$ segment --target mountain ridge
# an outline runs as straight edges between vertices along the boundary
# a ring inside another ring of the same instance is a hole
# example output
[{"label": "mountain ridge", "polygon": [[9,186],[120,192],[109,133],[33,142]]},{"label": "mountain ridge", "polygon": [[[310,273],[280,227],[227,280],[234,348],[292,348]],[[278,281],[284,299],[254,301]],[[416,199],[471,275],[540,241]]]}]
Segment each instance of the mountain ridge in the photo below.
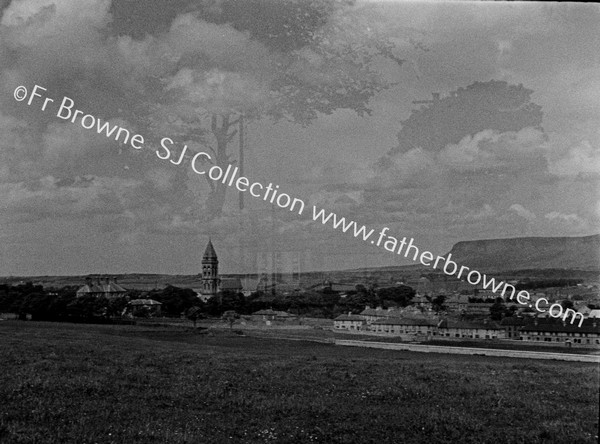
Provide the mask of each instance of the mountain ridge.
[{"label": "mountain ridge", "polygon": [[451,259],[455,262],[475,268],[490,268],[500,270],[511,270],[528,268],[543,269],[551,268],[562,269],[600,270],[600,233],[588,236],[566,237],[526,237],[474,240],[457,242],[445,256],[452,255]]}]

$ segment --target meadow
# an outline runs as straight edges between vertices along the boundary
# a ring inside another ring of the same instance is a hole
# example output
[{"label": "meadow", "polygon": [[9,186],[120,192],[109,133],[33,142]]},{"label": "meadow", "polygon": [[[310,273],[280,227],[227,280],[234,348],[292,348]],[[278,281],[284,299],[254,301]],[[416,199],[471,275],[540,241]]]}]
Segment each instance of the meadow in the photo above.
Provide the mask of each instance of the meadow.
[{"label": "meadow", "polygon": [[175,327],[83,325],[17,321],[0,321],[0,443],[311,443],[595,443],[598,439],[599,368],[598,364],[454,355],[440,355],[345,347],[329,344],[238,335],[225,329],[211,332]]}]

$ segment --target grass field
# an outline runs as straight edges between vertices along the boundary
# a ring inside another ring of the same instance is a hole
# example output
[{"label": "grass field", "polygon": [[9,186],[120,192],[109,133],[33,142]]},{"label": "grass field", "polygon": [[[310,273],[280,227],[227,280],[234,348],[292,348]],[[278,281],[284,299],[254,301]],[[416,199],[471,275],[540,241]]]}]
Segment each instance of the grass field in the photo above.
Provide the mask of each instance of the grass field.
[{"label": "grass field", "polygon": [[123,326],[98,326],[6,321],[0,323],[0,360],[2,380],[0,387],[0,443],[305,443],[597,443],[599,371],[597,364],[417,353],[343,347],[326,344],[231,335],[227,330],[210,335],[184,329]]}]

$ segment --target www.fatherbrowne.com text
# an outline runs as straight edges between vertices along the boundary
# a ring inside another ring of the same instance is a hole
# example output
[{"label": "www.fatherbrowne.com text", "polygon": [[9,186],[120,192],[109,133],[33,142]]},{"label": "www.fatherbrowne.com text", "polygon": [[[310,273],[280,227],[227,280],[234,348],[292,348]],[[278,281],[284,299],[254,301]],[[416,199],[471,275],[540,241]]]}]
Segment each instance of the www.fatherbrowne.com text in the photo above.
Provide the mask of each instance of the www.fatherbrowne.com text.
[{"label": "www.fatherbrowne.com text", "polygon": [[[472,285],[480,285],[505,299],[513,300],[516,295],[516,302],[543,313],[547,312],[551,317],[565,320],[571,317],[571,325],[578,316],[580,328],[584,319],[582,314],[570,309],[564,310],[560,304],[554,303],[547,309],[549,301],[543,297],[533,301],[530,294],[524,290],[519,291],[511,284],[496,280],[478,271],[452,261],[451,254],[445,256],[435,256],[429,251],[419,249],[414,243],[414,239],[404,237],[400,240],[388,234],[389,228],[385,227],[373,237],[375,230],[352,221],[312,205],[312,221],[319,221],[324,225],[331,223],[333,228],[352,235],[394,254],[404,256],[434,269],[442,270],[447,275],[465,279]],[[40,105],[41,112],[47,109],[57,108],[56,117],[74,124],[78,123],[84,128],[98,133],[139,150],[144,148],[145,141],[143,136],[139,134],[132,135],[130,131],[118,125],[102,120],[75,108],[75,102],[65,95],[59,104],[53,99],[40,94],[48,90],[36,84],[30,94],[25,86],[18,86],[14,91],[14,99],[20,102],[26,99],[29,107],[35,102]],[[190,166],[197,175],[207,175],[211,180],[220,182],[241,192],[249,191],[252,196],[303,216],[306,205],[304,201],[281,192],[278,185],[269,184],[265,186],[258,182],[253,182],[246,177],[237,175],[240,169],[229,164],[225,170],[216,164],[205,170],[202,166],[213,161],[211,155],[203,151],[187,156],[191,158]],[[163,137],[160,141],[160,148],[154,152],[160,160],[166,160],[175,165],[180,165],[186,158],[188,148],[185,144],[177,156],[174,141],[168,137]]]}]

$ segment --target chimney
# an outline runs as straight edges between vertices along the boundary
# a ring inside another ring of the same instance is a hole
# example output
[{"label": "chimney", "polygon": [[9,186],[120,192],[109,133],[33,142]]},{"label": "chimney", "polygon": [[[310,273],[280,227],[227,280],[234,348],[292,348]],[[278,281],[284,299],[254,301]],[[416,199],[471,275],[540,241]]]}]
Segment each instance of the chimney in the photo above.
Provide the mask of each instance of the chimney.
[{"label": "chimney", "polygon": [[352,313],[350,310],[348,313],[348,316],[351,316],[352,314]]},{"label": "chimney", "polygon": [[534,318],[534,325],[537,326],[538,326],[538,318],[536,315]]}]

